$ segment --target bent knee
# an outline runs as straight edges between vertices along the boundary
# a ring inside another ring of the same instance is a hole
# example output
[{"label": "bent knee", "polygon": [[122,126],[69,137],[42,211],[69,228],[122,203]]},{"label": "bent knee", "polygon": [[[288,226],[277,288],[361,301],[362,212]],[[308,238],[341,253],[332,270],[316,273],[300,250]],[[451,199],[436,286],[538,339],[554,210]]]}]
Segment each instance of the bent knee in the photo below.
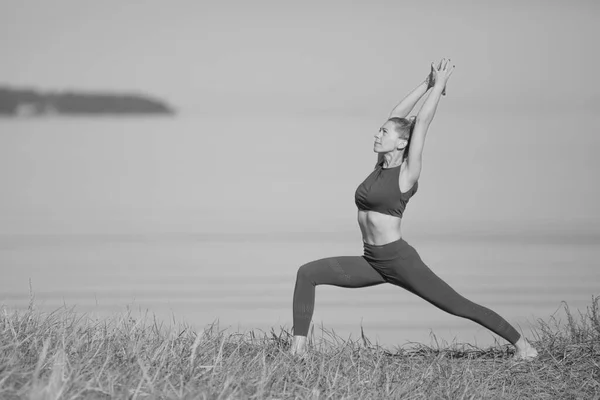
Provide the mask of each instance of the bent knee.
[{"label": "bent knee", "polygon": [[318,266],[319,262],[317,261],[311,261],[299,267],[297,273],[297,279],[302,280],[307,280],[313,282],[318,269]]}]

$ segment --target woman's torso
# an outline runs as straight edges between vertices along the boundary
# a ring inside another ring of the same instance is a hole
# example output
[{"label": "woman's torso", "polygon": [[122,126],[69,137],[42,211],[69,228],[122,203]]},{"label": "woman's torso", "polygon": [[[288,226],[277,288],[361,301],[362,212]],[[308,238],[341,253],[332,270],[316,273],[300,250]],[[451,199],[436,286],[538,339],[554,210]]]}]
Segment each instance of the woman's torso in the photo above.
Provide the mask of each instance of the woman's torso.
[{"label": "woman's torso", "polygon": [[398,240],[402,237],[401,226],[402,216],[409,200],[416,192],[418,187],[418,182],[411,183],[405,171],[406,162],[399,166],[386,169],[379,164],[375,169],[358,187],[355,194],[355,202],[358,208],[358,221],[364,242],[375,245],[383,245]]}]

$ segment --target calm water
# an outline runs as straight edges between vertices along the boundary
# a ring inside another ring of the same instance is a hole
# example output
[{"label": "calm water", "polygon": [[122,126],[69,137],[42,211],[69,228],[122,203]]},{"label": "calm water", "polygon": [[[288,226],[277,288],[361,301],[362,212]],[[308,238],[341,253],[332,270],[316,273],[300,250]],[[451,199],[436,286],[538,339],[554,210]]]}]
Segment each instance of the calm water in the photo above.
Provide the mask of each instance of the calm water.
[{"label": "calm water", "polygon": [[[38,307],[49,311],[64,304],[86,312],[108,315],[130,308],[153,313],[165,320],[184,320],[198,329],[217,320],[222,328],[271,330],[291,326],[291,304],[296,270],[301,264],[322,257],[360,254],[362,248],[351,195],[372,166],[375,156],[370,153],[374,121],[356,118],[344,119],[273,120],[253,117],[236,124],[227,119],[102,119],[0,120],[0,269],[0,302],[13,308],[27,305],[31,279]],[[465,296],[493,309],[526,332],[536,318],[548,319],[565,300],[572,309],[584,310],[593,295],[600,295],[598,187],[593,177],[600,165],[591,155],[599,140],[593,136],[567,156],[580,172],[573,178],[553,161],[562,154],[560,145],[539,141],[556,123],[523,120],[522,147],[509,153],[510,162],[504,163],[498,124],[481,133],[486,121],[480,119],[444,136],[428,139],[427,159],[418,194],[409,205],[404,223],[404,238],[417,248],[427,265]],[[431,329],[442,340],[467,341],[483,345],[492,343],[495,336],[471,322],[449,316],[411,294],[388,284],[364,289],[318,288],[314,322],[345,337],[359,337],[361,324],[369,338],[391,346],[413,341],[429,342]],[[463,135],[478,151],[459,161],[452,155],[466,146],[453,144],[449,136]],[[449,179],[448,164],[463,172],[460,183]],[[597,117],[590,116],[580,124],[597,124]],[[453,125],[451,116],[443,123]]]}]

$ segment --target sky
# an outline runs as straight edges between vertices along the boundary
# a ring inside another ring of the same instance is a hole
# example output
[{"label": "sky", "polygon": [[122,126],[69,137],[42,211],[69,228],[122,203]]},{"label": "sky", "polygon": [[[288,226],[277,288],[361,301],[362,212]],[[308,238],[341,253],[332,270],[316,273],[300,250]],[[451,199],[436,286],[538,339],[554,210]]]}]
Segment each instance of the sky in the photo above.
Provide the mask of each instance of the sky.
[{"label": "sky", "polygon": [[248,1],[149,0],[136,2],[64,0],[2,0],[0,16],[0,84],[36,87],[49,90],[81,89],[144,93],[166,100],[182,112],[212,114],[249,113],[317,113],[372,114],[387,109],[424,78],[432,61],[448,56],[457,67],[447,89],[454,99],[448,107],[481,111],[508,110],[512,112],[562,112],[570,109],[596,111],[600,108],[600,84],[593,71],[600,60],[595,43],[599,35],[600,2],[592,1],[418,1]]},{"label": "sky", "polygon": [[[120,209],[125,216],[145,203],[153,219],[158,209],[180,211],[181,227],[187,227],[191,212],[181,212],[183,205],[200,214],[198,225],[212,215],[227,216],[235,227],[240,217],[212,211],[198,180],[209,179],[212,171],[205,166],[220,163],[222,172],[250,191],[245,201],[247,225],[252,228],[277,204],[283,214],[289,204],[303,207],[305,214],[295,214],[295,223],[313,226],[324,215],[341,219],[355,212],[350,193],[373,163],[372,136],[394,105],[428,75],[430,62],[448,56],[456,67],[428,139],[424,180],[418,202],[412,203],[410,212],[436,222],[445,217],[464,224],[464,214],[480,224],[484,216],[511,225],[515,219],[529,225],[535,218],[588,224],[591,219],[600,230],[598,170],[600,83],[596,71],[600,58],[595,41],[600,37],[600,3],[596,1],[360,1],[156,1],[2,0],[0,19],[0,84],[55,90],[87,90],[143,93],[166,100],[182,113],[174,122],[131,125],[119,122],[77,125],[67,122],[0,125],[11,133],[3,136],[0,178],[6,190],[0,203],[4,215],[11,216],[16,209],[47,208],[61,217],[78,205]],[[213,206],[235,206],[238,189],[219,178],[224,191]],[[220,155],[224,141],[243,144],[228,150],[232,162]],[[251,180],[236,174],[238,162],[254,173]],[[88,183],[87,193],[69,179]],[[267,203],[259,181],[273,198]],[[330,167],[344,165],[343,176]],[[243,126],[231,124],[244,114]],[[326,199],[317,198],[311,192],[320,190]],[[122,145],[123,158],[113,148]],[[285,227],[288,219],[274,218]]]}]

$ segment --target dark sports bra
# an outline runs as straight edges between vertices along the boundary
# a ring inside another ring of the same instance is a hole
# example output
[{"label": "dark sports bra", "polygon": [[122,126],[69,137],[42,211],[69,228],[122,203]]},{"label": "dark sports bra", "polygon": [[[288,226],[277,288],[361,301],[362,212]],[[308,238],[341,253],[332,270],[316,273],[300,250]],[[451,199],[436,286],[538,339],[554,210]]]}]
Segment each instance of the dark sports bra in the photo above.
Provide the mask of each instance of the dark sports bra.
[{"label": "dark sports bra", "polygon": [[400,166],[385,169],[379,164],[374,171],[357,187],[355,194],[355,203],[359,210],[364,211],[375,211],[384,214],[395,216],[401,218],[409,200],[417,191],[418,187],[418,180],[409,191],[404,193],[400,191],[399,184],[399,180]]}]

